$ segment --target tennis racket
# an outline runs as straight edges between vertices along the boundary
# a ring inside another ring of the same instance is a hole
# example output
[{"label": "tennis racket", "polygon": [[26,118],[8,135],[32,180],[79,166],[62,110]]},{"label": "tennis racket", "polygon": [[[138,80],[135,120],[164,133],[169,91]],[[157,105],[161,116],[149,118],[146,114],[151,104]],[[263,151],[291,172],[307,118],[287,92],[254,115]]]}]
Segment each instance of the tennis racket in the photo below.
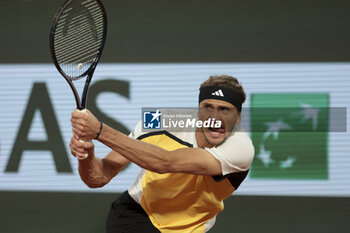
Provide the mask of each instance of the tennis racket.
[{"label": "tennis racket", "polygon": [[[107,19],[105,10],[102,4],[99,0],[67,0],[60,8],[56,14],[51,28],[49,41],[52,60],[60,74],[64,77],[72,89],[78,110],[82,110],[86,108],[88,90],[93,74],[102,54],[106,38],[107,26]],[[86,78],[81,100],[73,82],[73,81]]]},{"label": "tennis racket", "polygon": [[[102,4],[99,0],[67,0],[60,8],[56,14],[51,28],[49,40],[51,56],[54,64],[61,75],[65,78],[72,90],[76,101],[77,109],[84,111],[86,107],[88,90],[93,74],[102,54],[106,38],[107,26],[107,19],[105,10]],[[86,78],[81,100],[73,82],[73,81]],[[88,157],[86,153],[84,157],[78,159],[84,159]]]}]

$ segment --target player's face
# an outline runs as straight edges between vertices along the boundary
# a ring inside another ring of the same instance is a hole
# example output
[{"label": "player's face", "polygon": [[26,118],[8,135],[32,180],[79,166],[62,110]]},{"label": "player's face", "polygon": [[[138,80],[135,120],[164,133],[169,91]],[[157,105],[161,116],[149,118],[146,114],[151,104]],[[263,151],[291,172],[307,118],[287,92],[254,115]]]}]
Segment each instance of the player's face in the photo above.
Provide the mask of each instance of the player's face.
[{"label": "player's face", "polygon": [[213,99],[204,99],[199,105],[198,118],[203,121],[204,121],[210,118],[217,121],[221,121],[221,128],[198,128],[197,131],[197,140],[198,146],[203,147],[210,147],[218,145],[222,143],[231,133],[236,124],[240,122],[241,116],[236,107],[229,103],[225,101]]}]

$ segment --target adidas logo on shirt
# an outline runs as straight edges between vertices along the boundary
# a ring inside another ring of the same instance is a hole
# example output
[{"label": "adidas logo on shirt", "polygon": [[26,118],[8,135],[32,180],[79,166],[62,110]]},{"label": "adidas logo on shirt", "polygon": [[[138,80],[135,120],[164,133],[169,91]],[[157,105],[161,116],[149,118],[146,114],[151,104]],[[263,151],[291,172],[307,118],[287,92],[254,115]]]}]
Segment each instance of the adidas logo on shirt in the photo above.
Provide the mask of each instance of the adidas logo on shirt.
[{"label": "adidas logo on shirt", "polygon": [[220,90],[213,92],[212,95],[217,96],[225,97],[224,96],[224,95],[221,89]]}]

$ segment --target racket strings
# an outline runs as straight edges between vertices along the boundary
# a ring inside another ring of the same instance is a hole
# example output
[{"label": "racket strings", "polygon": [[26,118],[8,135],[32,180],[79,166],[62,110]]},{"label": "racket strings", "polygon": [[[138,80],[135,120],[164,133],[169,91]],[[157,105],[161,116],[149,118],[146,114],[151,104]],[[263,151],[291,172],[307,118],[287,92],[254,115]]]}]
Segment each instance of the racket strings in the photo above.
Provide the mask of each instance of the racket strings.
[{"label": "racket strings", "polygon": [[58,63],[63,71],[72,79],[77,79],[83,76],[97,57],[100,52],[101,45],[103,40],[104,28],[104,19],[102,11],[97,2],[93,0],[74,0],[66,7],[57,23],[54,38],[54,48],[57,60]]},{"label": "racket strings", "polygon": [[[56,44],[59,46],[64,46],[64,48],[56,53],[57,57],[60,58],[63,56],[67,55],[66,54],[70,49],[70,48],[74,47],[74,46],[76,42],[74,39],[76,36],[79,36],[78,33],[75,35],[71,35],[71,39],[67,40],[63,40],[64,43],[60,42]],[[81,53],[83,53],[89,50],[93,50],[97,48],[99,48],[100,45],[94,41],[93,41],[86,39],[85,42],[82,40],[81,42],[84,42],[84,47],[81,48]],[[76,31],[81,33],[80,34],[84,35],[83,32],[87,30],[87,27],[85,27],[80,29]],[[73,57],[72,57],[71,59],[77,59]]]},{"label": "racket strings", "polygon": [[[69,67],[70,64],[72,64],[72,71],[75,71],[77,68],[81,70],[80,74],[86,71],[80,67],[77,67],[77,63],[79,64],[83,64],[88,67],[98,52],[99,45],[96,41],[95,35],[84,33],[88,31],[91,26],[91,22],[86,22],[83,24],[81,23],[76,25],[70,24],[74,26],[67,29],[70,33],[68,39],[63,41],[62,45],[65,49],[58,55],[60,60],[62,58],[64,64]],[[78,20],[82,22],[82,17],[77,17],[72,20]],[[79,35],[83,39],[76,40]],[[69,55],[67,54],[73,53],[74,54]],[[94,40],[91,40],[93,36]],[[79,44],[77,45],[77,41]]]}]

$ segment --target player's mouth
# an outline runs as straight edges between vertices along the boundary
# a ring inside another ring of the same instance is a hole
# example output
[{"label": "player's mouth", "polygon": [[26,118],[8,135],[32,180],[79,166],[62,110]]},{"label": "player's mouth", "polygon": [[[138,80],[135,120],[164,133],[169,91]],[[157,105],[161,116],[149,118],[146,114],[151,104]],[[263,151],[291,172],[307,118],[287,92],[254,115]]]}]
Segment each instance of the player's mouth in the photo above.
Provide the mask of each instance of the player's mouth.
[{"label": "player's mouth", "polygon": [[208,128],[209,133],[212,138],[218,138],[222,136],[223,134],[224,136],[225,130],[223,126],[219,128]]}]

